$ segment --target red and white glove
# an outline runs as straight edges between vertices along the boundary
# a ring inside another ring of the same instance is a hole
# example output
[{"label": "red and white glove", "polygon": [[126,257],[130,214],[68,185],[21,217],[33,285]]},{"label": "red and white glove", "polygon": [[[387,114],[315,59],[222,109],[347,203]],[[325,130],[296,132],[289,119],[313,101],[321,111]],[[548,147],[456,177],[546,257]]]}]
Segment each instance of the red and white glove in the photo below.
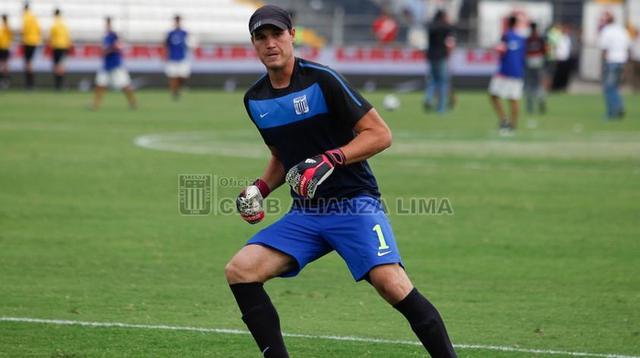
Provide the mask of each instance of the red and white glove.
[{"label": "red and white glove", "polygon": [[266,183],[261,179],[257,179],[254,183],[243,190],[236,199],[236,203],[237,209],[243,219],[251,224],[255,224],[261,221],[265,215],[262,205],[262,200],[269,195],[270,189]]},{"label": "red and white glove", "polygon": [[333,149],[307,159],[299,163],[290,169],[286,176],[286,181],[292,188],[295,193],[305,198],[313,198],[318,186],[324,182],[333,172],[335,168],[346,165],[346,158],[341,149]]}]

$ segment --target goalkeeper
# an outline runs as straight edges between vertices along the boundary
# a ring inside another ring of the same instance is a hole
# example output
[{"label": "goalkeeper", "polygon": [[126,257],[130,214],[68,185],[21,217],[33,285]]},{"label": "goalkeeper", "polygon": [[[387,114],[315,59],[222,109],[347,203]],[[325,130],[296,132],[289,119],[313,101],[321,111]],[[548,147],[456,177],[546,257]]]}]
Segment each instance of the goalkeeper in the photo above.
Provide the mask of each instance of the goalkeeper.
[{"label": "goalkeeper", "polygon": [[436,309],[412,284],[405,272],[390,224],[383,210],[376,180],[366,160],[391,145],[391,132],[375,109],[339,75],[328,67],[294,57],[293,48],[295,32],[288,13],[279,7],[267,5],[258,9],[249,20],[251,39],[259,58],[266,68],[267,74],[248,90],[244,99],[246,110],[272,154],[263,175],[239,195],[237,202],[241,216],[250,223],[257,223],[265,216],[260,205],[263,198],[286,181],[294,200],[292,209],[277,222],[257,233],[227,264],[225,273],[243,318],[264,357],[289,357],[282,336],[277,312],[263,287],[264,282],[275,277],[294,277],[309,263],[334,250],[344,259],[354,279],[368,281],[386,301],[405,316],[413,330],[432,357],[456,357],[441,317]]}]

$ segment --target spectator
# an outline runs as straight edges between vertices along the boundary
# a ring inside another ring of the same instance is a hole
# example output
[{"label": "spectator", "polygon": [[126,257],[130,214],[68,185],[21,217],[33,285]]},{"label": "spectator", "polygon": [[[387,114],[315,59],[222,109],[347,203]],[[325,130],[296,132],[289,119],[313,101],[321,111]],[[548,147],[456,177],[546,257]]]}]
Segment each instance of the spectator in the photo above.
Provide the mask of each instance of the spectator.
[{"label": "spectator", "polygon": [[9,82],[8,63],[10,56],[10,51],[12,40],[12,33],[9,26],[8,20],[8,16],[4,13],[2,16],[2,24],[0,24],[0,89],[7,89],[9,86]]},{"label": "spectator", "polygon": [[632,87],[634,92],[640,92],[640,29],[636,29],[634,35],[634,40],[632,44],[631,57],[631,61],[630,65],[631,69],[631,81]]},{"label": "spectator", "polygon": [[539,34],[536,22],[530,23],[530,35],[527,39],[526,44],[526,65],[525,82],[526,108],[528,113],[533,113],[536,106],[541,114],[546,113],[545,90],[543,85],[546,50],[546,43],[543,37]]},{"label": "spectator", "polygon": [[599,35],[599,46],[602,51],[603,64],[602,81],[603,91],[606,103],[606,113],[605,120],[611,120],[622,119],[624,116],[624,103],[619,91],[623,69],[625,64],[628,60],[629,51],[631,43],[627,30],[622,26],[615,23],[615,19],[611,13],[605,12],[603,15],[603,21],[605,25],[602,29]]},{"label": "spectator", "polygon": [[434,91],[437,91],[438,97],[438,104],[437,109],[438,113],[445,113],[448,103],[450,83],[450,77],[448,65],[448,59],[455,45],[454,31],[447,18],[445,11],[438,9],[428,29],[429,46],[426,56],[430,65],[430,79],[428,82],[424,102],[425,108],[430,109],[433,104],[433,99]]},{"label": "spectator", "polygon": [[50,32],[50,46],[53,52],[54,78],[54,86],[56,90],[61,90],[63,86],[63,82],[65,70],[64,65],[64,60],[72,44],[68,28],[61,16],[61,11],[57,8],[54,12],[54,20]]},{"label": "spectator", "polygon": [[37,19],[30,10],[29,4],[27,2],[24,6],[23,16],[22,39],[24,58],[25,84],[27,90],[31,90],[34,88],[35,84],[32,62],[35,52],[38,46],[41,45],[41,29]]},{"label": "spectator", "polygon": [[388,14],[387,10],[383,9],[381,15],[375,19],[372,26],[374,34],[377,40],[380,45],[386,45],[392,43],[396,40],[398,33],[399,29],[398,25],[396,21],[393,17]]},{"label": "spectator", "polygon": [[574,45],[570,35],[571,30],[568,25],[565,24],[560,27],[560,32],[558,35],[554,50],[555,50],[555,55],[556,63],[552,86],[552,90],[557,90],[564,91],[567,89],[571,73],[573,72],[572,50]]}]

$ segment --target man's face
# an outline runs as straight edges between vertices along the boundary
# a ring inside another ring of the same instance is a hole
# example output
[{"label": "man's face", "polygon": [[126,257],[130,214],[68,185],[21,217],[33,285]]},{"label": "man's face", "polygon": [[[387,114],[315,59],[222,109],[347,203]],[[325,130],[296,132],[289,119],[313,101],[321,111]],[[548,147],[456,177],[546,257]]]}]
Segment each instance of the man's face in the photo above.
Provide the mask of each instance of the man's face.
[{"label": "man's face", "polygon": [[293,58],[293,44],[295,33],[295,29],[287,30],[283,30],[271,25],[265,25],[254,32],[252,38],[252,42],[261,61],[269,70],[278,70],[285,67],[288,62]]}]

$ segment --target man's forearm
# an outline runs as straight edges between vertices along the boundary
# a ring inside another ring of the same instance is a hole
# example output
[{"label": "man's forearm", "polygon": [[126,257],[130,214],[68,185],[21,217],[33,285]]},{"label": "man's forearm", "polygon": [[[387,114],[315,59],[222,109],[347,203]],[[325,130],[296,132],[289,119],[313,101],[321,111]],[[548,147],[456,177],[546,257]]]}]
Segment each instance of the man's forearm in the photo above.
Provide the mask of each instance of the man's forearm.
[{"label": "man's forearm", "polygon": [[389,131],[376,128],[377,129],[367,129],[359,133],[354,139],[341,149],[345,155],[346,159],[346,164],[351,164],[365,160],[386,149],[391,145],[391,135]]},{"label": "man's forearm", "polygon": [[261,178],[265,182],[266,182],[272,192],[274,190],[284,183],[285,174],[285,170],[283,165],[281,161],[274,155],[272,155],[266,168]]}]

